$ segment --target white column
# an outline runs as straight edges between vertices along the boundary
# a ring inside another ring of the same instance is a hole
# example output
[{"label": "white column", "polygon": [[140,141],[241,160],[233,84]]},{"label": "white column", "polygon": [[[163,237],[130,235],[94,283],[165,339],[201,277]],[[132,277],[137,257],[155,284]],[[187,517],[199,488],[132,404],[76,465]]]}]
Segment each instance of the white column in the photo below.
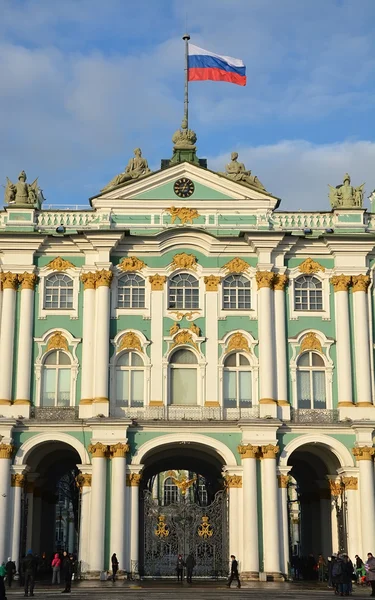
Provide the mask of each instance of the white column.
[{"label": "white column", "polygon": [[288,375],[287,336],[286,331],[286,315],[285,292],[285,286],[288,280],[287,276],[283,274],[277,274],[274,286],[274,307],[275,329],[276,368],[277,376],[277,400],[279,405],[288,405],[288,385],[287,381]]},{"label": "white column", "polygon": [[243,554],[241,544],[241,538],[240,534],[243,524],[241,513],[241,509],[243,502],[243,496],[242,491],[243,479],[242,475],[243,469],[237,468],[234,471],[231,469],[225,473],[225,480],[227,488],[229,491],[229,553],[235,555],[240,564],[240,569],[243,573]]},{"label": "white column", "polygon": [[96,273],[89,272],[81,274],[81,279],[84,288],[83,297],[83,309],[82,356],[81,379],[81,395],[80,404],[88,404],[92,402],[94,395],[94,379],[93,375],[94,353],[95,329],[95,293]]},{"label": "white column", "polygon": [[272,304],[273,302],[273,284],[275,277],[274,273],[266,271],[260,271],[256,273],[256,278],[258,286],[258,315],[259,337],[259,362],[260,384],[260,395],[259,404],[274,404],[276,393],[274,382],[276,378],[270,374],[275,374],[274,353],[274,328]]},{"label": "white column", "polygon": [[92,469],[91,465],[76,465],[82,472],[77,477],[77,484],[79,485],[81,498],[80,507],[79,540],[79,554],[78,558],[81,564],[81,569],[83,573],[91,570],[90,565],[90,521],[91,497]]},{"label": "white column", "polygon": [[220,282],[220,276],[209,275],[204,278],[206,292],[205,297],[206,333],[206,360],[207,364],[206,369],[205,388],[205,403],[213,406],[219,404],[218,373],[218,286]]},{"label": "white column", "polygon": [[369,326],[367,295],[367,290],[370,280],[369,276],[360,275],[352,277],[353,286],[354,324],[356,374],[357,398],[357,402],[358,406],[372,406],[371,375],[370,347]]},{"label": "white column", "polygon": [[18,342],[18,368],[17,373],[16,396],[15,404],[29,404],[31,391],[30,386],[32,367],[31,363],[32,357],[33,333],[34,288],[38,277],[33,273],[26,273],[26,272],[18,277],[21,284],[19,325]]},{"label": "white column", "polygon": [[263,482],[262,486],[263,498],[263,536],[264,572],[277,575],[281,572],[279,547],[280,549],[280,531],[278,501],[278,488],[276,468],[276,456],[279,448],[270,444],[266,446],[262,446],[262,452],[263,460],[261,461],[262,469],[262,478]]},{"label": "white column", "polygon": [[362,556],[366,556],[368,552],[373,552],[375,536],[375,483],[373,457],[375,452],[375,448],[367,446],[352,449],[359,466],[359,485],[361,529],[362,535]]},{"label": "white column", "polygon": [[348,475],[342,478],[342,481],[345,487],[345,491],[347,507],[347,518],[346,520],[347,534],[348,556],[355,556],[359,551],[361,544],[360,525],[358,521],[359,505],[358,477]]},{"label": "white column", "polygon": [[163,404],[163,370],[162,366],[163,348],[163,315],[164,289],[166,277],[157,274],[149,277],[151,288],[151,338],[152,342],[151,347],[151,377],[150,400],[151,405]]},{"label": "white column", "polygon": [[111,521],[110,544],[110,556],[115,552],[119,563],[119,571],[125,571],[127,567],[126,546],[126,494],[126,454],[129,449],[127,445],[119,443],[110,447],[112,459],[111,490]]},{"label": "white column", "polygon": [[288,490],[289,472],[291,467],[278,469],[279,507],[280,540],[281,573],[288,574],[289,568],[288,570],[290,559],[289,541],[288,506]]},{"label": "white column", "polygon": [[254,576],[259,573],[258,523],[257,480],[257,453],[260,447],[248,444],[240,445],[238,449],[242,459],[243,471],[243,544],[242,571]]},{"label": "white column", "polygon": [[90,571],[99,572],[104,569],[104,550],[105,528],[106,490],[107,454],[107,446],[98,442],[89,446],[89,451],[92,455],[92,476],[91,499],[90,526]]},{"label": "white column", "polygon": [[108,395],[109,367],[109,350],[110,328],[110,286],[113,276],[111,271],[102,270],[97,273],[96,286],[96,329],[95,352],[95,388],[94,403],[109,404]]},{"label": "white column", "polygon": [[132,573],[138,573],[139,565],[138,563],[139,559],[139,487],[141,479],[141,475],[140,472],[134,472],[141,470],[142,466],[137,466],[136,469],[129,467],[131,471],[127,478],[127,483],[130,487],[131,492],[130,497],[130,522],[131,526],[130,537],[130,569]]},{"label": "white column", "polygon": [[11,525],[10,555],[12,559],[16,564],[17,571],[19,571],[20,546],[21,524],[21,506],[22,494],[26,479],[24,474],[21,472],[11,474],[12,500],[13,511]]},{"label": "white column", "polygon": [[0,274],[3,288],[2,299],[2,307],[0,331],[0,404],[10,404],[12,396],[13,355],[15,323],[16,291],[18,283],[18,275],[9,272]]},{"label": "white column", "polygon": [[9,513],[10,483],[11,478],[10,473],[11,459],[13,448],[14,447],[10,444],[1,443],[0,446],[0,561],[7,559],[6,553],[8,548],[8,544],[10,532]]},{"label": "white column", "polygon": [[352,406],[353,401],[352,380],[351,347],[349,305],[348,290],[351,283],[351,277],[343,275],[331,277],[331,282],[334,288],[335,294],[335,309],[336,331],[337,365],[338,397],[338,406]]}]

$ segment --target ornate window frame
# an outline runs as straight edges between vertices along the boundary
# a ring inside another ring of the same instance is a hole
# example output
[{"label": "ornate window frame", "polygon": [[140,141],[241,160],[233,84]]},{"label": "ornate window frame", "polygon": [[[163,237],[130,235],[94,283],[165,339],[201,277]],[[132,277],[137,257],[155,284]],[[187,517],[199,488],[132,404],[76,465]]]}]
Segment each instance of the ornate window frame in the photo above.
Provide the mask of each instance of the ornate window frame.
[{"label": "ornate window frame", "polygon": [[[252,320],[256,320],[258,317],[258,299],[257,286],[255,278],[256,269],[250,266],[247,271],[238,273],[234,272],[220,273],[221,279],[218,296],[219,308],[218,312],[219,318],[224,318],[230,316],[245,316]],[[223,291],[224,281],[226,277],[231,275],[238,275],[246,277],[250,283],[251,308],[246,310],[238,309],[223,309],[223,298],[224,294]]]},{"label": "ornate window frame", "polygon": [[[171,381],[170,374],[170,359],[174,352],[181,349],[186,349],[191,351],[197,358],[197,402],[195,406],[204,406],[205,400],[205,382],[207,361],[201,350],[201,343],[206,339],[202,337],[198,337],[195,333],[187,329],[181,329],[173,336],[165,337],[164,339],[168,344],[168,350],[164,355],[162,360],[163,382],[163,401],[164,405],[170,405],[171,392],[170,385]],[[183,332],[189,332],[193,344],[187,343],[175,344],[174,339]]]},{"label": "ornate window frame", "polygon": [[[249,361],[252,374],[252,407],[259,405],[259,360],[255,353],[255,348],[258,343],[249,332],[242,330],[234,330],[229,332],[218,342],[221,347],[221,353],[218,366],[219,382],[219,397],[220,407],[224,406],[223,388],[224,382],[224,363],[226,358],[231,354],[239,352],[244,354]],[[240,334],[243,341],[247,342],[247,348],[244,347],[236,347],[234,343],[232,348],[230,342],[235,334]]]},{"label": "ornate window frame", "polygon": [[[79,363],[76,352],[78,344],[81,342],[81,338],[74,338],[70,332],[62,328],[57,329],[53,328],[44,333],[42,337],[38,338],[34,338],[34,342],[37,344],[38,354],[36,358],[34,367],[35,371],[35,407],[41,407],[42,377],[42,372],[44,360],[48,353],[62,348],[69,356],[71,360],[71,381],[70,404],[71,407],[76,406],[77,379],[79,370]],[[60,333],[63,338],[67,341],[68,348],[48,347],[48,345],[52,338],[56,333]]]},{"label": "ornate window frame", "polygon": [[[334,363],[330,355],[331,346],[336,342],[332,339],[328,338],[321,331],[314,329],[305,329],[296,336],[288,339],[292,352],[292,356],[289,363],[291,381],[292,401],[291,405],[298,410],[297,383],[297,362],[299,357],[306,351],[313,351],[320,355],[325,363],[322,369],[325,373],[326,391],[326,410],[333,409],[333,389],[332,391]],[[304,338],[309,334],[314,334],[321,347],[321,351],[317,348],[306,348],[301,351],[301,345]]]},{"label": "ornate window frame", "polygon": [[[149,270],[146,268],[142,269],[142,272],[136,270],[132,271],[123,271],[117,267],[114,271],[114,276],[111,287],[111,318],[116,319],[121,316],[138,315],[143,316],[143,318],[151,318],[151,300],[150,302],[151,294],[151,286],[149,280]],[[118,288],[119,280],[124,276],[133,273],[144,279],[145,285],[145,307],[141,308],[120,308],[117,306]]]},{"label": "ornate window frame", "polygon": [[[54,316],[68,315],[72,319],[78,319],[80,280],[79,278],[80,274],[80,269],[71,267],[63,270],[59,270],[51,269],[48,265],[41,268],[38,273],[39,279],[39,305],[38,318],[43,319],[53,315]],[[73,308],[69,309],[53,309],[55,308],[48,309],[44,308],[46,289],[46,282],[49,276],[54,275],[55,274],[64,274],[71,278],[73,283]]]},{"label": "ornate window frame", "polygon": [[[165,284],[164,312],[164,316],[180,322],[185,315],[188,321],[193,321],[198,318],[204,317],[205,311],[205,289],[204,278],[200,267],[198,264],[197,270],[181,269],[176,269],[171,272],[168,272]],[[175,309],[169,308],[169,288],[171,279],[178,274],[185,274],[193,276],[198,282],[199,304],[198,308],[192,309],[183,308],[181,309]]]},{"label": "ornate window frame", "polygon": [[[301,317],[314,317],[321,318],[324,320],[331,320],[330,301],[330,279],[332,271],[331,269],[326,269],[323,271],[319,271],[312,273],[305,273],[300,271],[298,266],[288,271],[289,281],[288,287],[289,301],[289,314],[291,320],[295,320]],[[316,278],[322,282],[322,294],[323,306],[322,310],[313,310],[309,311],[303,310],[295,310],[295,281],[302,276],[308,277],[309,276]]]}]

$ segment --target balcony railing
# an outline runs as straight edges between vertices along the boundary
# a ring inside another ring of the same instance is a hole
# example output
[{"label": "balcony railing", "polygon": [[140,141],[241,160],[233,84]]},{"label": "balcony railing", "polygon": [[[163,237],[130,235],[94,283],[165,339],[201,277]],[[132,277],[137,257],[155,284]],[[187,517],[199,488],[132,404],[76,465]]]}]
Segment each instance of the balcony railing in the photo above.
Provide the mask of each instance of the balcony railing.
[{"label": "balcony railing", "polygon": [[137,420],[146,420],[161,421],[165,420],[172,421],[211,421],[229,420],[236,421],[242,419],[255,419],[259,417],[259,407],[241,408],[206,407],[194,406],[151,406],[143,408],[124,408],[122,413],[125,418]]},{"label": "balcony railing", "polygon": [[291,421],[295,423],[307,424],[310,423],[314,424],[318,423],[324,424],[339,423],[339,410],[321,409],[299,409],[291,408]]},{"label": "balcony railing", "polygon": [[34,419],[40,421],[53,421],[70,422],[78,419],[79,406],[74,407],[32,407],[30,413],[30,419]]}]

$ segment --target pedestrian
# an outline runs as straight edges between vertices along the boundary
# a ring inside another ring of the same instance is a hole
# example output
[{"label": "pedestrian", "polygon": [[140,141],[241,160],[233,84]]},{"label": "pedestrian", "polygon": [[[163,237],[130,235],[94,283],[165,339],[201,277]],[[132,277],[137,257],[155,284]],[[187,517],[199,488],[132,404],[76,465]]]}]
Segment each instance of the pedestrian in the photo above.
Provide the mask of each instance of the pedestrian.
[{"label": "pedestrian", "polygon": [[54,557],[51,564],[52,568],[52,585],[56,584],[60,586],[60,583],[61,561],[60,557],[58,553],[55,553]]},{"label": "pedestrian", "polygon": [[177,578],[177,582],[183,582],[183,571],[184,563],[183,558],[181,554],[179,554],[177,559],[176,568]]},{"label": "pedestrian", "polygon": [[351,583],[353,572],[353,565],[346,554],[341,555],[342,563],[342,571],[339,586],[339,590],[340,596],[345,596],[349,595],[350,591]]},{"label": "pedestrian", "polygon": [[193,553],[190,553],[187,558],[185,562],[186,567],[187,571],[187,582],[191,584],[192,582],[193,571],[195,566],[196,566],[196,561],[194,556]]},{"label": "pedestrian", "polygon": [[64,550],[61,566],[62,573],[65,586],[62,593],[71,593],[71,583],[73,570],[73,566],[68,553]]},{"label": "pedestrian", "polygon": [[373,553],[368,553],[367,556],[368,558],[365,566],[367,574],[367,578],[370,583],[372,591],[371,596],[375,598],[375,559],[372,554]]},{"label": "pedestrian", "polygon": [[227,584],[226,583],[227,587],[231,587],[231,584],[234,578],[237,582],[237,587],[240,588],[241,586],[238,569],[238,562],[233,554],[232,556],[231,554],[231,569]]},{"label": "pedestrian", "polygon": [[4,582],[4,578],[6,575],[6,571],[4,563],[0,565],[0,600],[6,600],[6,595]]},{"label": "pedestrian", "polygon": [[114,583],[115,581],[117,572],[119,567],[119,563],[115,552],[112,556],[111,558],[112,570],[112,579]]},{"label": "pedestrian", "polygon": [[322,554],[319,554],[318,557],[317,568],[318,566],[318,580],[321,582],[323,582],[325,578],[326,567],[326,563],[324,558]]},{"label": "pedestrian", "polygon": [[6,574],[6,578],[7,586],[10,588],[12,584],[13,579],[16,572],[16,567],[15,562],[11,560],[11,557],[8,557],[8,560],[5,566]]},{"label": "pedestrian", "polygon": [[33,555],[31,548],[29,549],[26,555],[22,560],[21,564],[24,581],[24,595],[25,597],[29,596],[30,591],[30,596],[34,596],[35,578],[37,564],[36,559]]}]

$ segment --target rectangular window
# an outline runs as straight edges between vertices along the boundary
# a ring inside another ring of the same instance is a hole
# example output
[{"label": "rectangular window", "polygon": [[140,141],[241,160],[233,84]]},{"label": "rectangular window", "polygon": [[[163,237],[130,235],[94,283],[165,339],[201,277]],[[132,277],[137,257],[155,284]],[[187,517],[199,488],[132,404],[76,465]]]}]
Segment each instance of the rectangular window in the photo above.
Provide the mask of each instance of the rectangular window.
[{"label": "rectangular window", "polygon": [[252,398],[251,371],[239,371],[239,404],[242,408],[251,406]]},{"label": "rectangular window", "polygon": [[142,370],[137,371],[133,370],[131,373],[131,407],[142,407],[144,398],[144,371]]},{"label": "rectangular window", "polygon": [[70,402],[70,376],[71,372],[70,369],[59,369],[58,374],[57,404],[57,406],[69,406]]},{"label": "rectangular window", "polygon": [[175,368],[171,368],[170,372],[171,376],[171,386],[170,390],[171,394],[171,404],[176,405],[197,405],[197,369]]},{"label": "rectangular window", "polygon": [[41,404],[44,407],[50,407],[55,405],[55,399],[56,377],[56,369],[44,369],[43,372],[42,393]]},{"label": "rectangular window", "polygon": [[313,371],[312,375],[313,377],[314,402],[314,408],[319,409],[326,409],[326,400],[325,377],[325,373],[321,371]]},{"label": "rectangular window", "polygon": [[224,370],[224,404],[225,408],[237,408],[237,403],[236,396],[237,398],[236,381],[236,371],[230,371]]},{"label": "rectangular window", "polygon": [[125,371],[117,370],[116,373],[116,404],[119,406],[128,406],[129,402],[129,371]]}]

